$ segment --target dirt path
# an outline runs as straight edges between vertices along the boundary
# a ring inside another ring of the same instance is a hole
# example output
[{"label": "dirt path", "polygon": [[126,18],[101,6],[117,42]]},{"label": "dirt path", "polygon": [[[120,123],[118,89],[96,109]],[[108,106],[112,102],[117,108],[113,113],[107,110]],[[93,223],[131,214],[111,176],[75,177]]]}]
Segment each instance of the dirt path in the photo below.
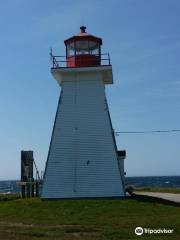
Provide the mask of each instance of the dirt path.
[{"label": "dirt path", "polygon": [[143,192],[139,191],[137,192],[133,192],[137,195],[141,195],[153,197],[159,198],[171,201],[176,203],[180,203],[180,194],[168,193],[152,192]]}]

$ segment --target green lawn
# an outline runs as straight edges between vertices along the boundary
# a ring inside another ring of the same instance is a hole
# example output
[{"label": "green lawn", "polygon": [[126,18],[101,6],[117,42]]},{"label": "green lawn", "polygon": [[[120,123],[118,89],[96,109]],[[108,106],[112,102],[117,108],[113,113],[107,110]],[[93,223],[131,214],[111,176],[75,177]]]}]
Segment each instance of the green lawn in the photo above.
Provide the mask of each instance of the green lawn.
[{"label": "green lawn", "polygon": [[[166,239],[168,240],[173,239],[180,240],[180,207],[169,205],[159,202],[144,201],[143,198],[138,200],[133,199],[117,200],[71,200],[49,201],[42,201],[39,199],[35,198],[33,199],[21,199],[10,201],[0,201],[0,240],[50,240],[48,239],[56,240],[60,239],[67,240],[102,240],[109,239],[113,240],[126,239]],[[145,234],[142,236],[137,236],[133,233],[136,226],[140,226],[148,228],[163,228],[174,229],[174,233],[170,235],[166,234],[151,235]]]}]

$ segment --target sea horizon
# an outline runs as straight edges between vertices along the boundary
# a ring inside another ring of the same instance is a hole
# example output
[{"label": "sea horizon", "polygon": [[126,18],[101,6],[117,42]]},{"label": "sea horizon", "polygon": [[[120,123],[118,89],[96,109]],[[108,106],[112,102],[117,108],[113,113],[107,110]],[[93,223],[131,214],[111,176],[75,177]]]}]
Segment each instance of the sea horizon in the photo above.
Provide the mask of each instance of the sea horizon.
[{"label": "sea horizon", "polygon": [[[129,176],[125,177],[125,184],[126,186],[130,185],[138,188],[147,187],[169,188],[180,188],[180,176],[173,175],[171,176]],[[19,193],[21,190],[20,186],[16,185],[18,184],[16,183],[20,181],[20,179],[14,179],[12,180],[0,180],[0,193]]]},{"label": "sea horizon", "polygon": [[[135,178],[138,177],[136,178],[141,177],[180,177],[180,173],[179,175],[139,175],[129,176],[125,176],[125,178]],[[20,181],[20,177],[19,179],[0,179],[0,181]]]}]

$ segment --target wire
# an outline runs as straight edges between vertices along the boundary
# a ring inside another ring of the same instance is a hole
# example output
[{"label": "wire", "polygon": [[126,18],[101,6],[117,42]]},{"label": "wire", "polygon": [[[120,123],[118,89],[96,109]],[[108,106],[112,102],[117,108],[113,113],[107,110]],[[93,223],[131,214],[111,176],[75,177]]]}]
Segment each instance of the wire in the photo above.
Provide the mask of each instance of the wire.
[{"label": "wire", "polygon": [[144,131],[115,131],[116,136],[118,136],[120,134],[141,134],[156,133],[171,133],[180,132],[180,129],[174,129],[170,130],[158,130]]}]

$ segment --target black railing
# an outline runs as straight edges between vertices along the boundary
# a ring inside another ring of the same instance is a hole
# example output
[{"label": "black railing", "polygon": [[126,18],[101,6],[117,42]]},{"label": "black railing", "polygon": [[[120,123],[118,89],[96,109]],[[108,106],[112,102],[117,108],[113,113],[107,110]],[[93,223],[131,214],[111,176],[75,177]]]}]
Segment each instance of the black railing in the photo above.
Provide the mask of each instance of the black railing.
[{"label": "black railing", "polygon": [[[76,56],[80,57],[82,55],[70,56],[69,59],[64,56],[53,55],[51,50],[50,55],[50,56],[52,63],[52,68],[67,68],[68,66],[75,67],[77,66],[72,66],[74,62],[74,61],[73,57],[77,57]],[[95,54],[91,56],[95,56],[97,57],[98,61],[97,67],[98,65],[101,66],[106,66],[111,65],[110,57],[109,53],[104,53],[100,55],[96,54],[98,55],[95,55]],[[85,62],[86,61],[83,57],[83,62]],[[87,61],[88,63],[89,59],[87,59]]]}]

